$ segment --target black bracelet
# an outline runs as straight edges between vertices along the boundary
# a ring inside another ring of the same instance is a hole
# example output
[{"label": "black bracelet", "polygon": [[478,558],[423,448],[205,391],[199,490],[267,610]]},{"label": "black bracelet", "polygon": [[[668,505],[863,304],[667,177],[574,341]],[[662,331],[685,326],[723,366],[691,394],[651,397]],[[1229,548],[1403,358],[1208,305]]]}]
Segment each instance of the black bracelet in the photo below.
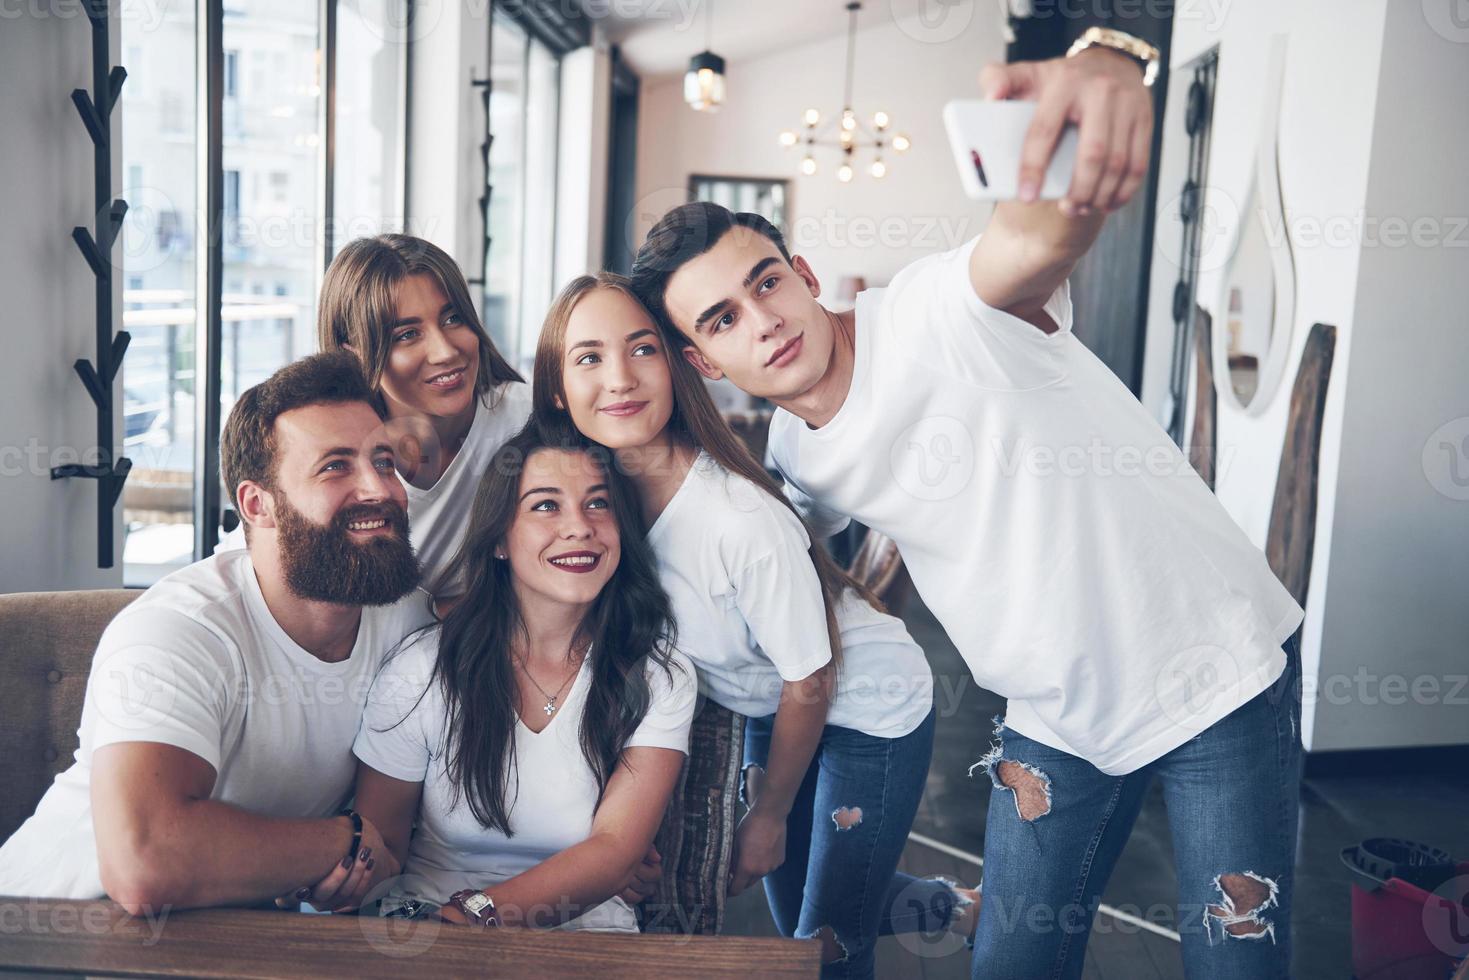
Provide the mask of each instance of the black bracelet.
[{"label": "black bracelet", "polygon": [[361,844],[363,829],[362,817],[354,810],[349,808],[341,811],[338,815],[347,817],[351,820],[353,833],[348,853],[350,860],[356,860]]}]

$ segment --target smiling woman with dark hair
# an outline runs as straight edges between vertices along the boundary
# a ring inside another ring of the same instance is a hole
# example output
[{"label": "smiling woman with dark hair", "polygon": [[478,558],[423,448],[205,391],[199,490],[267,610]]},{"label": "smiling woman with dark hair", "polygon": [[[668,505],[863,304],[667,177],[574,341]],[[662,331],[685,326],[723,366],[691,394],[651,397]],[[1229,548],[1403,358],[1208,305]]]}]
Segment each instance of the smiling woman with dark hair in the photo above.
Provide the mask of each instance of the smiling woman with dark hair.
[{"label": "smiling woman with dark hair", "polygon": [[648,851],[667,807],[686,754],[695,701],[694,668],[673,647],[673,625],[631,490],[597,450],[578,441],[566,444],[530,425],[503,448],[480,484],[460,562],[467,592],[445,617],[385,667],[373,689],[355,751],[360,761],[356,808],[377,825],[405,873],[383,905],[387,911],[435,908],[450,921],[636,931],[634,913],[619,895]]}]

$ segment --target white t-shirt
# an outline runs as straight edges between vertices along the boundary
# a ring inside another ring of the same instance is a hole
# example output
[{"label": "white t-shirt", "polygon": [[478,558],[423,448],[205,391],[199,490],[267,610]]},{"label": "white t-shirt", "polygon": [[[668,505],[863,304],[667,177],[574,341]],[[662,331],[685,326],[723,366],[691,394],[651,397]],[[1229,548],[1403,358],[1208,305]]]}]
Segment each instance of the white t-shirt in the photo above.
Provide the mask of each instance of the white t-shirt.
[{"label": "white t-shirt", "polygon": [[[398,476],[407,493],[410,539],[423,570],[422,583],[430,592],[457,554],[465,538],[473,502],[480,481],[499,449],[524,426],[533,408],[531,384],[507,381],[490,397],[495,407],[489,408],[483,398],[477,398],[474,418],[463,445],[433,487],[419,490]],[[222,538],[214,553],[245,548],[244,528],[242,524]],[[442,594],[451,595],[459,591],[456,583],[446,583]]]},{"label": "white t-shirt", "polygon": [[74,764],[56,778],[32,815],[0,850],[0,894],[86,899],[102,898],[89,794],[93,754],[101,746],[129,742],[163,743],[194,753],[217,773],[210,798],[271,818],[323,818],[336,813],[350,796],[356,771],[351,749],[373,679],[387,654],[415,629],[433,621],[427,595],[417,590],[393,606],[364,608],[351,656],[338,663],[324,663],[293,642],[274,619],[264,601],[247,551],[235,551],[200,561],[165,577],[120,613],[103,632],[90,672]]},{"label": "white t-shirt", "polygon": [[852,518],[895,539],[918,591],[968,663],[978,683],[1010,699],[1005,723],[1023,735],[1087,760],[1110,775],[1131,772],[1182,744],[1265,689],[1285,666],[1281,644],[1298,628],[1302,611],[1171,440],[1121,382],[1072,333],[1069,288],[1063,283],[1045,306],[1061,329],[1051,334],[980,301],[967,274],[973,243],[908,265],[885,290],[869,290],[857,297],[855,375],[838,415],[818,430],[786,411],[776,411],[770,431],[771,456],[788,481],[788,493],[821,533],[832,533]]},{"label": "white t-shirt", "polygon": [[[446,706],[440,683],[428,684],[439,647],[439,630],[429,631],[388,662],[375,682],[353,751],[365,764],[390,777],[424,785],[403,879],[384,905],[408,896],[444,903],[451,894],[466,888],[482,888],[524,872],[589,837],[599,795],[596,780],[579,747],[580,726],[592,677],[589,655],[548,725],[536,734],[517,719],[515,727],[515,768],[507,784],[508,815],[513,837],[481,826],[462,797],[455,806],[455,791],[446,771]],[[651,691],[649,710],[625,747],[647,746],[673,749],[687,754],[697,692],[692,664],[675,652],[670,674],[650,663],[647,670]],[[634,912],[615,896],[566,924],[570,928],[638,931]]]},{"label": "white t-shirt", "polygon": [[428,489],[419,489],[404,481],[407,496],[411,539],[423,570],[423,584],[430,591],[451,595],[463,590],[458,583],[445,583],[442,589],[435,586],[438,580],[458,553],[466,537],[472,505],[481,479],[504,444],[522,429],[532,411],[532,387],[529,383],[507,382],[494,395],[494,409],[487,408],[482,400],[477,400],[475,415],[463,445],[434,486]]},{"label": "white t-shirt", "polygon": [[[748,479],[729,472],[703,451],[648,534],[677,623],[678,647],[697,664],[702,691],[722,705],[745,716],[764,717],[776,712],[783,682],[802,680],[830,661],[831,653],[819,579],[808,553],[809,538],[799,519]],[[932,674],[925,657],[900,620],[879,612],[849,589],[836,607],[843,654],[827,723],[890,739],[906,735],[920,725],[932,706]]]}]

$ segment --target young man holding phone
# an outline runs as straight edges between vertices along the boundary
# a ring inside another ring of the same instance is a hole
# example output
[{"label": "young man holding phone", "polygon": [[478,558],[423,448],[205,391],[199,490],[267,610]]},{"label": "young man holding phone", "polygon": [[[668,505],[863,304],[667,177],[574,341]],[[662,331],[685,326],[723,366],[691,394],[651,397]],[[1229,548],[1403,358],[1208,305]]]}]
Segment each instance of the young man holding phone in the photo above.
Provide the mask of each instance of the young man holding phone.
[{"label": "young man holding phone", "polygon": [[[776,402],[769,447],[792,496],[819,532],[835,533],[850,517],[896,540],[919,592],[982,685],[1010,699],[992,749],[979,763],[995,784],[986,826],[986,873],[973,968],[976,976],[1080,976],[1091,919],[1153,777],[1164,787],[1178,868],[1184,960],[1190,977],[1286,977],[1299,763],[1296,631],[1303,613],[1169,438],[1117,378],[1073,336],[1067,277],[1110,211],[1126,203],[1145,175],[1153,118],[1142,68],[1127,50],[1102,42],[1065,59],[987,68],[981,80],[988,97],[1033,99],[1038,104],[1020,164],[1020,200],[999,203],[984,236],[950,252],[919,260],[842,315],[820,307],[818,279],[765,220],[701,203],[676,208],[655,225],[634,262],[633,283],[701,372]],[[1046,164],[1066,121],[1078,125],[1077,168],[1060,204],[1034,201]]]}]

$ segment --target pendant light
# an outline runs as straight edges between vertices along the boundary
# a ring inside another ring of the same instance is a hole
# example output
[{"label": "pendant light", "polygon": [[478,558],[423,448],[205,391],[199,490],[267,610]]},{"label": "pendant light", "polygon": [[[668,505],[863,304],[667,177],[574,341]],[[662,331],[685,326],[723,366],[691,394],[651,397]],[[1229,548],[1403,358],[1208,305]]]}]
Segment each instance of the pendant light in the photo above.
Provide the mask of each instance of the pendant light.
[{"label": "pendant light", "polygon": [[716,112],[724,101],[726,92],[725,71],[725,60],[712,52],[712,14],[713,0],[707,0],[706,19],[706,49],[692,57],[684,79],[684,98],[688,105],[697,111]]}]

